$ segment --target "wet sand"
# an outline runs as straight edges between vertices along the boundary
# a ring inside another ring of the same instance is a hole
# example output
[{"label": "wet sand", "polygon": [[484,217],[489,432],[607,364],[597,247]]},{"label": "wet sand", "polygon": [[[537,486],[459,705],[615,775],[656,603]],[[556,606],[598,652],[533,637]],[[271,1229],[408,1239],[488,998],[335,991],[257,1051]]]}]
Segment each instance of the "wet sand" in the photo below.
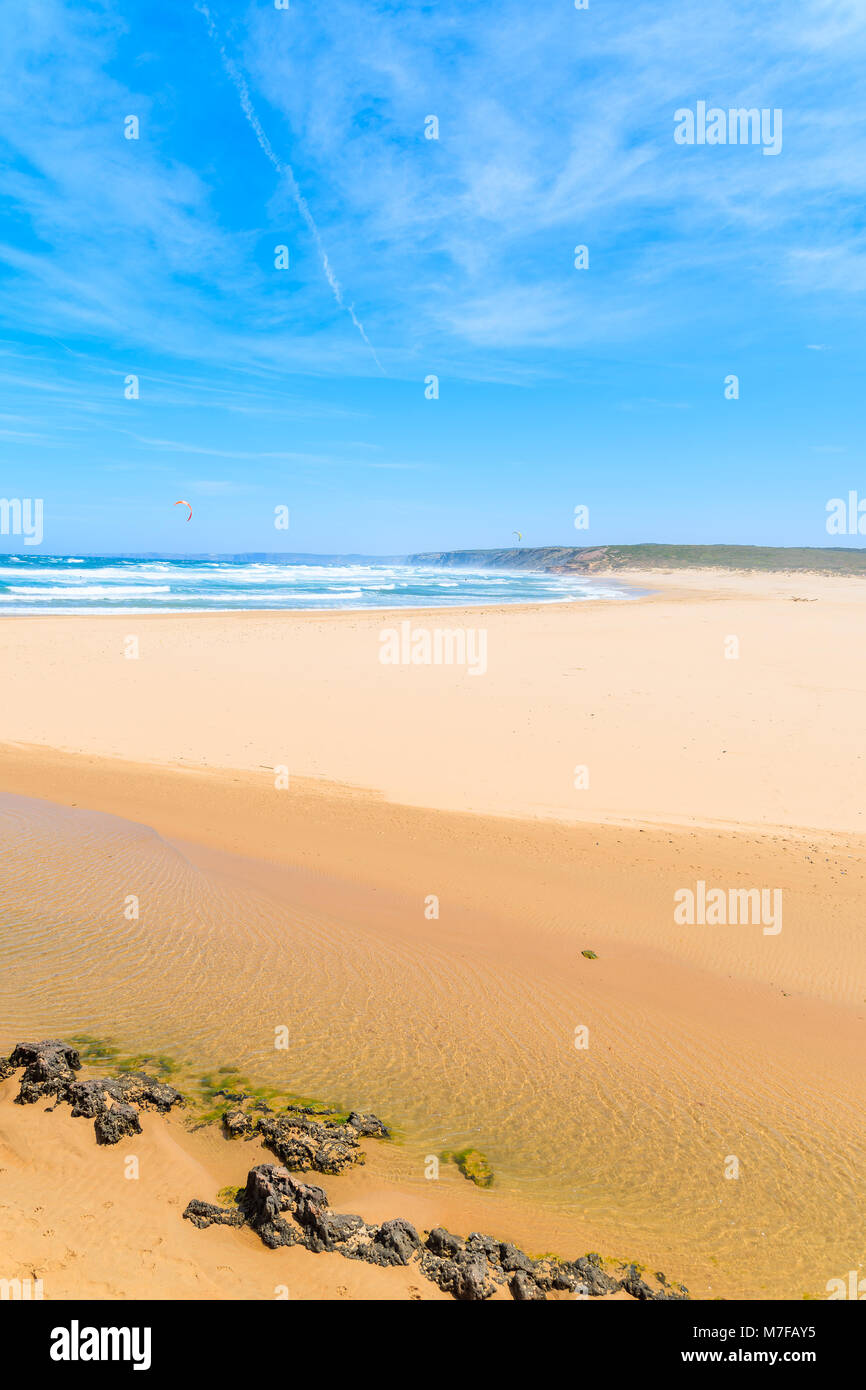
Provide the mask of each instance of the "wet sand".
[{"label": "wet sand", "polygon": [[[67,1107],[48,1114],[44,1105],[14,1106],[17,1078],[0,1084],[0,1162],[4,1171],[0,1212],[5,1279],[41,1280],[43,1299],[241,1299],[442,1300],[448,1297],[416,1270],[382,1269],[334,1256],[317,1257],[302,1247],[268,1251],[252,1231],[216,1227],[200,1232],[180,1216],[191,1195],[216,1203],[221,1188],[244,1183],[245,1165],[274,1160],[259,1144],[241,1145],[243,1155],[211,1134],[189,1132],[181,1123],[151,1113],[144,1116],[143,1133],[114,1148],[97,1147],[90,1122],[72,1118]],[[372,1214],[382,1199],[361,1190],[349,1194]],[[138,1177],[129,1178],[129,1155],[138,1158]]]},{"label": "wet sand", "polygon": [[[499,671],[475,680],[454,669],[397,669],[404,693],[387,693],[376,657],[364,667],[382,615],[333,615],[336,622],[267,615],[145,620],[140,631],[157,633],[157,673],[118,676],[116,644],[116,619],[13,620],[2,625],[31,666],[52,661],[78,712],[36,690],[29,711],[16,673],[7,728],[68,749],[6,747],[0,761],[2,789],[78,810],[3,802],[13,869],[4,896],[3,1047],[24,1032],[116,1031],[125,1044],[174,1050],[205,1067],[234,1061],[266,1078],[289,1068],[297,1089],[384,1112],[403,1132],[388,1154],[397,1216],[411,1200],[454,1229],[482,1229],[570,1257],[593,1248],[660,1267],[703,1297],[822,1295],[827,1280],[862,1264],[864,1065],[863,841],[856,833],[854,695],[863,691],[856,581],[747,581],[707,598],[677,575],[672,595],[626,605],[602,604],[490,616],[490,636],[509,634]],[[593,816],[544,803],[552,749],[572,741],[575,717],[584,732],[592,768],[631,720],[606,812]],[[673,921],[673,893],[700,880],[729,887],[782,887],[785,925],[776,936],[756,924],[690,927]],[[496,1187],[480,1194],[449,1167],[436,1185],[424,1179],[425,1156],[467,1140],[489,1154]],[[281,721],[300,753],[267,759],[292,769],[288,791],[257,765]],[[655,818],[644,815],[647,768],[667,747],[669,772]],[[740,633],[741,659],[705,672],[709,635]],[[719,763],[721,747],[748,749],[749,775],[732,786]],[[586,679],[573,697],[560,665],[578,635]],[[673,758],[674,715],[689,707],[689,752]],[[474,809],[509,784],[508,819]],[[692,680],[684,688],[663,658],[690,652]],[[211,663],[210,699],[198,720],[188,706]],[[379,759],[368,790],[323,781],[327,771],[350,783]],[[142,883],[140,922],[125,923],[121,904]],[[289,1022],[292,1050],[274,1058],[273,1028]],[[736,831],[727,798],[737,788],[750,815]],[[627,669],[643,654],[642,679],[629,690]],[[171,700],[157,676],[174,662]],[[413,781],[415,792],[404,805],[392,793]],[[740,1159],[740,1178],[724,1177],[731,1155]],[[589,1028],[589,1047],[575,1048],[577,1027]],[[110,742],[136,757],[107,758]],[[34,881],[42,920],[32,920]]]}]

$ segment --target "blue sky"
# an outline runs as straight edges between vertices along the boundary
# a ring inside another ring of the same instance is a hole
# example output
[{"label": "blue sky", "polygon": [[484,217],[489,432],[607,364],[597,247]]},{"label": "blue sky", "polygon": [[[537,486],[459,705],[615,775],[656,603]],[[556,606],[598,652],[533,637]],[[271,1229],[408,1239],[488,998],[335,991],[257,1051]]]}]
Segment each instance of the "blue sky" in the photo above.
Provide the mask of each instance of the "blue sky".
[{"label": "blue sky", "polygon": [[[579,12],[570,0],[314,0],[277,11],[272,0],[43,0],[4,7],[0,21],[0,148],[5,213],[0,238],[0,496],[45,498],[45,552],[296,550],[384,552],[510,544],[515,527],[528,545],[646,541],[826,544],[825,501],[866,485],[862,463],[866,16],[861,0],[793,0],[708,4],[703,0],[593,0]],[[783,110],[783,151],[771,158],[754,146],[678,146],[673,112],[698,103]],[[574,505],[590,506],[590,530],[573,530]],[[290,507],[290,531],[273,529],[274,506]],[[725,400],[724,378],[739,375],[740,399]],[[589,246],[589,269],[574,269],[575,245]],[[140,377],[140,399],[123,398],[128,375]],[[126,116],[139,117],[139,140],[124,139]],[[289,247],[289,270],[275,269],[275,246]],[[438,116],[439,140],[424,139],[427,116]],[[429,374],[439,377],[439,400],[424,398]]]}]

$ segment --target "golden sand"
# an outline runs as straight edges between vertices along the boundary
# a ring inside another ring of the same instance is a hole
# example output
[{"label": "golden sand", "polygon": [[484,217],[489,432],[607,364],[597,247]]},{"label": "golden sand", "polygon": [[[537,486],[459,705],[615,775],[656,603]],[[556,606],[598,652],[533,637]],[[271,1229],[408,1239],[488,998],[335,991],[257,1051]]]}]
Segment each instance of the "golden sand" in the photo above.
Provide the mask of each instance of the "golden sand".
[{"label": "golden sand", "polygon": [[[863,862],[855,752],[866,672],[857,633],[864,588],[855,580],[727,579],[708,594],[677,574],[673,593],[631,603],[424,615],[415,621],[488,624],[490,669],[482,680],[453,668],[382,668],[375,653],[382,615],[17,619],[2,624],[8,654],[3,726],[9,743],[0,762],[2,790],[77,810],[4,803],[13,870],[5,894],[1,1012],[4,1046],[25,1033],[116,1032],[124,1043],[174,1052],[205,1067],[230,1062],[312,1094],[373,1108],[401,1128],[400,1143],[371,1155],[367,1180],[386,1183],[389,1216],[413,1214],[573,1257],[591,1248],[644,1262],[688,1283],[694,1296],[822,1296],[827,1280],[863,1264]],[[783,889],[784,927],[771,936],[759,924],[683,925],[673,920],[674,893],[697,884]],[[423,1175],[428,1154],[469,1142],[489,1155],[497,1183],[481,1194],[449,1167],[435,1184]],[[139,661],[125,661],[119,644],[132,623],[142,638]],[[290,1052],[274,1053],[274,1027],[289,1025]],[[572,788],[574,765],[590,766],[590,789]],[[128,893],[141,897],[140,920],[122,917]],[[288,791],[274,788],[276,765],[292,769]],[[723,656],[728,636],[739,636],[739,659]]]}]

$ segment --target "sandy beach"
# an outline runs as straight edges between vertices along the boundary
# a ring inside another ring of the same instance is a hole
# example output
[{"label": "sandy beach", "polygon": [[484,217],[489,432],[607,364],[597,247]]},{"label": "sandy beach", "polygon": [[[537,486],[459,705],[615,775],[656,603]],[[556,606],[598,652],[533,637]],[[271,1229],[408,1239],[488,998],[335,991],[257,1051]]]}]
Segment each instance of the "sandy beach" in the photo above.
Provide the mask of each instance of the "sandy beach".
[{"label": "sandy beach", "polygon": [[[862,756],[855,743],[865,680],[858,617],[866,590],[865,580],[677,573],[627,575],[637,589],[651,585],[661,591],[635,603],[595,603],[419,612],[410,616],[413,629],[469,629],[487,632],[487,670],[478,676],[457,665],[387,665],[380,662],[381,633],[410,620],[404,613],[262,613],[15,618],[3,623],[7,683],[4,693],[4,743],[45,746],[100,757],[172,767],[253,770],[272,783],[274,766],[287,766],[293,776],[337,782],[402,804],[491,814],[579,820],[643,820],[669,824],[763,825],[856,831],[865,829],[857,773]],[[574,789],[576,766],[588,767],[589,787]],[[126,638],[138,639],[138,658],[125,657]],[[739,657],[725,657],[729,637],[739,639]]]},{"label": "sandy beach", "polygon": [[[860,630],[866,580],[680,572],[618,575],[649,595],[634,600],[424,612],[12,618],[0,625],[5,662],[0,778],[13,907],[52,871],[41,926],[7,931],[0,1044],[84,1030],[178,1053],[203,1067],[236,1060],[265,1077],[276,1065],[270,1038],[284,1016],[292,1020],[289,1065],[306,1092],[386,1111],[401,1141],[369,1155],[364,1177],[340,1178],[338,1199],[456,1230],[492,1230],[535,1251],[621,1255],[685,1280],[694,1297],[822,1297],[826,1281],[862,1264],[863,1197],[864,817],[858,779],[866,661]],[[64,1295],[129,1296],[157,1286],[179,1297],[234,1297],[267,1258],[248,1232],[184,1230],[153,1251],[150,1276],[115,1254],[103,1273],[83,1213],[62,1264],[32,1219],[13,1245],[22,1269],[54,1261]],[[246,1156],[157,1120],[139,1141],[159,1156],[163,1200],[183,1203],[209,1183],[243,1181]],[[55,1164],[70,1120],[12,1111],[0,1092],[0,1145],[15,1178],[0,1210],[0,1238]],[[486,633],[486,666],[383,664],[381,632],[408,620],[413,630],[460,629]],[[403,1279],[290,1250],[297,1297],[415,1297]],[[677,921],[676,894],[709,889],[780,892],[780,912],[746,921]],[[497,1182],[483,1193],[449,1167],[435,1184],[424,1178],[424,1157],[470,1137],[490,1158]],[[141,920],[124,925],[122,903],[131,892],[142,900]],[[93,1150],[93,1182],[114,1156]]]}]

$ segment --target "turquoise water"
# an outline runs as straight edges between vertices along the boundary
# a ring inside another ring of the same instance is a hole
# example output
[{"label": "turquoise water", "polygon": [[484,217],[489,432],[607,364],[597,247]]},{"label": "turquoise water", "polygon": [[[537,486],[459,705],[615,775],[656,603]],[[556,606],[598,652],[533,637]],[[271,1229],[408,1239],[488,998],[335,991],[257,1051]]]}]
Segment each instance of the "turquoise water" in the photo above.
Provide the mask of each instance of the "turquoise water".
[{"label": "turquoise water", "polygon": [[293,563],[189,559],[140,560],[108,557],[53,557],[22,554],[0,557],[0,614],[211,611],[249,608],[310,610],[404,608],[631,598],[636,592],[610,581],[528,572],[483,569],[459,570],[389,563]]}]

